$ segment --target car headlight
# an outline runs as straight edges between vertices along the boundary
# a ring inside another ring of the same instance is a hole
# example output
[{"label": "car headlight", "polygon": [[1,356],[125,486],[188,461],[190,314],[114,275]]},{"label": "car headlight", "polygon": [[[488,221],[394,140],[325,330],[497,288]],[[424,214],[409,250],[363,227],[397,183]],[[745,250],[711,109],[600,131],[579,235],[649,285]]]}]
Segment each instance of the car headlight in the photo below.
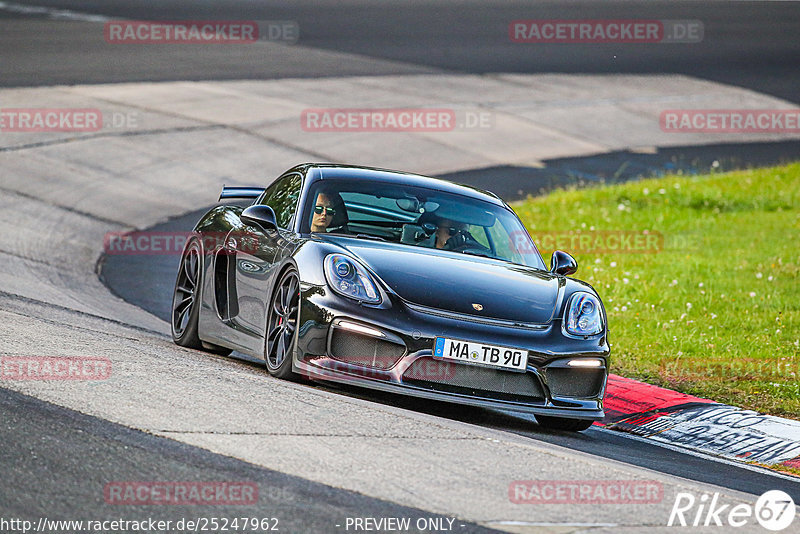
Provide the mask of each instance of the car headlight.
[{"label": "car headlight", "polygon": [[586,292],[578,292],[571,296],[565,311],[565,328],[568,333],[579,336],[586,336],[598,334],[603,331],[604,326],[601,305],[598,298]]},{"label": "car headlight", "polygon": [[336,292],[346,297],[367,303],[376,304],[380,302],[381,298],[376,285],[364,268],[351,258],[340,254],[329,254],[324,261],[324,271],[329,286]]}]

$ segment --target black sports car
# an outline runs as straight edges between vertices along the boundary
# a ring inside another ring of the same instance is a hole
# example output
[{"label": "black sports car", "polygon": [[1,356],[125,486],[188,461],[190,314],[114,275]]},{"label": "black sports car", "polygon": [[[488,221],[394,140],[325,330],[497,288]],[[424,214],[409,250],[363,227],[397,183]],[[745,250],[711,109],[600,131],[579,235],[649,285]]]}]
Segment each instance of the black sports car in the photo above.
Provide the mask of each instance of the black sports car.
[{"label": "black sports car", "polygon": [[233,349],[264,359],[269,373],[282,379],[299,375],[443,401],[532,413],[543,427],[581,431],[603,416],[602,401],[606,385],[608,353],[605,310],[592,286],[568,277],[578,269],[575,260],[561,250],[553,253],[549,270],[517,215],[495,194],[424,176],[371,168],[325,164],[304,164],[290,169],[266,188],[224,187],[219,199],[253,199],[246,209],[235,203],[215,207],[200,219],[184,249],[173,296],[172,335],[178,345],[226,353]]}]

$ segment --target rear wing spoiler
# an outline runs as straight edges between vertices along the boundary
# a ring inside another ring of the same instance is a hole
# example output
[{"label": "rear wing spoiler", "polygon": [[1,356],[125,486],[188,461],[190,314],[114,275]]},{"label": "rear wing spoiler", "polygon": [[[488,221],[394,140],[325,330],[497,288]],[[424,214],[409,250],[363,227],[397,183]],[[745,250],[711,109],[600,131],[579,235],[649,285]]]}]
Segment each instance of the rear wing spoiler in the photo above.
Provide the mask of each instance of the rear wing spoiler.
[{"label": "rear wing spoiler", "polygon": [[264,192],[265,188],[249,187],[239,187],[223,186],[222,190],[219,197],[219,200],[230,199],[254,199],[259,197]]}]

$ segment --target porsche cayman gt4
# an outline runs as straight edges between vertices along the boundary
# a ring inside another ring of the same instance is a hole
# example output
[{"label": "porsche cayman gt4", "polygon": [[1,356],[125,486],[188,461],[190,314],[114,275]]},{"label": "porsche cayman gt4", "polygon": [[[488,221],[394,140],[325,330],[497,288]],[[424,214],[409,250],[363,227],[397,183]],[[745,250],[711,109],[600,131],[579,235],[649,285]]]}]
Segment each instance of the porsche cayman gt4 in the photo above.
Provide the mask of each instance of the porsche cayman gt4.
[{"label": "porsche cayman gt4", "polygon": [[424,176],[372,168],[326,164],[302,164],[287,171],[266,187],[224,187],[218,204],[201,218],[184,248],[174,292],[171,323],[173,339],[178,345],[223,353],[236,350],[265,360],[268,373],[280,378],[307,377],[443,401],[534,414],[541,427],[581,431],[603,417],[602,401],[606,386],[609,351],[605,310],[593,287],[571,277],[578,265],[566,252],[554,251],[548,268],[519,218],[506,203],[492,193]]}]

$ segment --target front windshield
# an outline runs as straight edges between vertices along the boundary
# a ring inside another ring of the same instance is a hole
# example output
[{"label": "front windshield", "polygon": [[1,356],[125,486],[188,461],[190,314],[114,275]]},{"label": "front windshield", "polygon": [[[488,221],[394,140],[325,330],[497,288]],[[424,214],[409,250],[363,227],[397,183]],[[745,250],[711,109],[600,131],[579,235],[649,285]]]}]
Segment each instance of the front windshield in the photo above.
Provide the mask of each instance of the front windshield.
[{"label": "front windshield", "polygon": [[423,247],[492,258],[541,269],[545,266],[528,233],[514,214],[504,207],[487,202],[436,190],[390,183],[372,182],[361,180],[336,179],[319,181],[312,186],[304,206],[301,232],[340,234],[362,238],[387,241],[417,247]]}]

